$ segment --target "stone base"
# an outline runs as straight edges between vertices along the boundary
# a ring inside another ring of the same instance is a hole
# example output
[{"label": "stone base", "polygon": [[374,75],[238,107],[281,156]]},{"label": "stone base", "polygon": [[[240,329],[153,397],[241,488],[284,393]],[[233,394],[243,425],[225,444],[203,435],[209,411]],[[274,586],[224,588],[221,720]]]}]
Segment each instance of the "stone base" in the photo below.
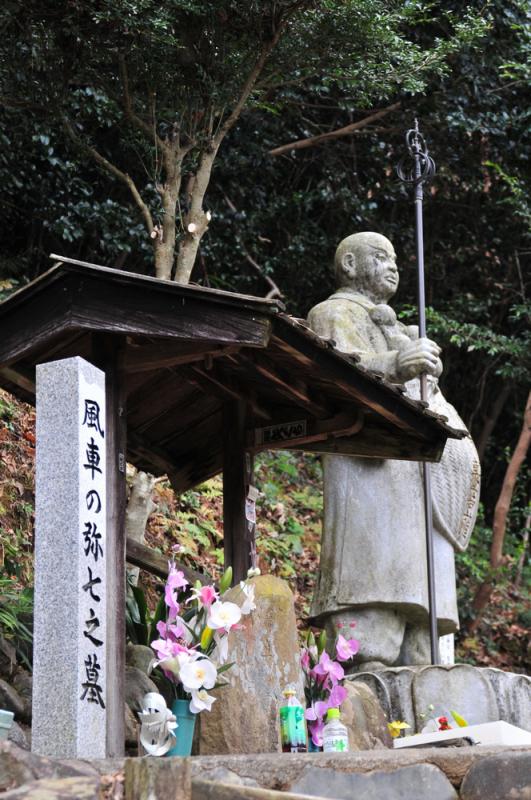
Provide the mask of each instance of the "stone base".
[{"label": "stone base", "polygon": [[[451,710],[457,711],[471,725],[501,720],[531,732],[531,677],[502,671],[497,669],[476,667],[464,664],[447,666],[403,667],[386,668],[376,672],[366,672],[348,676],[347,680],[355,684],[359,682],[366,684],[376,693],[385,714],[389,720],[398,719],[406,721],[414,731],[420,732],[428,717],[448,716],[451,725]],[[435,709],[429,710],[431,704]]]}]

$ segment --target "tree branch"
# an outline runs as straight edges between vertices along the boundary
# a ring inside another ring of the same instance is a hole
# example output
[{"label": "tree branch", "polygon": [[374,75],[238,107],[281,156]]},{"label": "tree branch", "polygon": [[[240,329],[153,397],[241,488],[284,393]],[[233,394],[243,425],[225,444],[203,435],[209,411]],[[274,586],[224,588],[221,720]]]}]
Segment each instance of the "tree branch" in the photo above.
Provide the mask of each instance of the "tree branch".
[{"label": "tree branch", "polygon": [[142,198],[132,178],[126,173],[122,171],[113,164],[94,148],[85,142],[77,135],[68,119],[63,118],[63,122],[66,133],[74,145],[83,152],[88,155],[104,170],[120,180],[128,187],[135,201],[141,212],[149,234],[151,234],[154,228],[153,218],[147,205]]},{"label": "tree branch", "polygon": [[397,102],[366,117],[358,121],[336,130],[304,139],[295,141],[278,147],[269,151],[269,155],[277,156],[290,151],[312,147],[324,141],[331,140],[343,137],[362,129],[373,122],[397,110],[401,107],[401,103]]},{"label": "tree branch", "polygon": [[221,142],[229,131],[237,121],[261,73],[270,54],[278,42],[286,26],[289,17],[287,14],[278,24],[271,39],[263,45],[259,55],[243,86],[238,99],[234,107],[225,121],[216,134],[213,140],[217,148]]},{"label": "tree branch", "polygon": [[123,102],[125,117],[138,128],[145,133],[150,140],[154,140],[157,145],[164,151],[168,147],[167,142],[156,133],[155,127],[146,122],[133,111],[133,106],[129,86],[129,82],[125,57],[122,55],[119,56],[119,66],[123,89]]}]

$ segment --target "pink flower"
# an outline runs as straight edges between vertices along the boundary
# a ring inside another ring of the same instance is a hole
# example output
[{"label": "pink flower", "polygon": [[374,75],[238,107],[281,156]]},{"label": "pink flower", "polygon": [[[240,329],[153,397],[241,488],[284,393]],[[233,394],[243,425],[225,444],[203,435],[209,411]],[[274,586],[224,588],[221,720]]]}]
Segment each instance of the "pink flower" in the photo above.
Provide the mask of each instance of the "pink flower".
[{"label": "pink flower", "polygon": [[347,696],[347,690],[342,686],[338,684],[335,684],[330,691],[330,695],[328,700],[328,704],[330,708],[338,708],[343,703]]},{"label": "pink flower", "polygon": [[176,618],[173,623],[168,623],[161,621],[158,622],[156,628],[161,637],[173,642],[186,637],[186,629],[179,618]]},{"label": "pink flower", "polygon": [[353,639],[348,640],[340,634],[338,637],[336,645],[336,657],[342,662],[350,660],[359,650],[360,644],[359,640]]},{"label": "pink flower", "polygon": [[344,678],[344,670],[340,664],[332,660],[326,651],[323,651],[318,663],[311,672],[316,676],[319,676],[323,678],[330,678],[332,684]]},{"label": "pink flower", "polygon": [[177,601],[177,590],[186,587],[188,584],[183,572],[176,570],[175,566],[170,561],[169,568],[169,573],[165,589],[165,602],[170,610],[170,619],[175,618],[179,613],[180,607]]},{"label": "pink flower", "polygon": [[209,608],[213,602],[217,600],[219,596],[214,586],[207,585],[209,586],[203,586],[198,589],[193,589],[192,596],[188,602],[194,599],[198,601],[199,607],[204,607]]},{"label": "pink flower", "polygon": [[315,746],[320,747],[323,745],[323,737],[324,721],[318,720],[313,722],[309,722],[308,727],[310,732],[312,740]]},{"label": "pink flower", "polygon": [[310,721],[318,721],[323,719],[330,705],[328,701],[323,701],[315,701],[310,707],[306,709],[305,714],[305,718]]},{"label": "pink flower", "polygon": [[307,649],[303,649],[301,655],[301,665],[303,669],[305,672],[309,670],[310,664],[310,658],[309,653]]}]

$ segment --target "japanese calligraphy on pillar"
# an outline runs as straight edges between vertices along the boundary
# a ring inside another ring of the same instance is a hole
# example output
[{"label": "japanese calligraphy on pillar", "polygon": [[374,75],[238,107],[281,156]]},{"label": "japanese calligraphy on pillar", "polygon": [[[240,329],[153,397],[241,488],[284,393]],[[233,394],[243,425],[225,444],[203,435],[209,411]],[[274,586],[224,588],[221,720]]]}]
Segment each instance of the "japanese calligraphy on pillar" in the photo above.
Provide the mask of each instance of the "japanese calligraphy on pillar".
[{"label": "japanese calligraphy on pillar", "polygon": [[103,713],[105,706],[105,662],[106,612],[105,586],[106,582],[106,452],[105,429],[105,392],[92,383],[86,385],[82,379],[79,408],[80,442],[79,484],[80,528],[78,532],[80,581],[79,634],[82,645],[79,651],[79,702],[84,708],[84,714],[97,715]]}]

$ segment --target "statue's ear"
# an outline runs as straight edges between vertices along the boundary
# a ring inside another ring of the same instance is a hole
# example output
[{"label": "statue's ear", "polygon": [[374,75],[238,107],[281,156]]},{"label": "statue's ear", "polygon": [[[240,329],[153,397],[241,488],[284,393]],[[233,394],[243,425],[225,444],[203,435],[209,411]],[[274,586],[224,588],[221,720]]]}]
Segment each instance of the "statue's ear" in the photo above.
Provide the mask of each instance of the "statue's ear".
[{"label": "statue's ear", "polygon": [[352,252],[347,251],[343,255],[341,261],[342,267],[344,274],[351,278],[354,278],[356,271],[355,258]]}]

